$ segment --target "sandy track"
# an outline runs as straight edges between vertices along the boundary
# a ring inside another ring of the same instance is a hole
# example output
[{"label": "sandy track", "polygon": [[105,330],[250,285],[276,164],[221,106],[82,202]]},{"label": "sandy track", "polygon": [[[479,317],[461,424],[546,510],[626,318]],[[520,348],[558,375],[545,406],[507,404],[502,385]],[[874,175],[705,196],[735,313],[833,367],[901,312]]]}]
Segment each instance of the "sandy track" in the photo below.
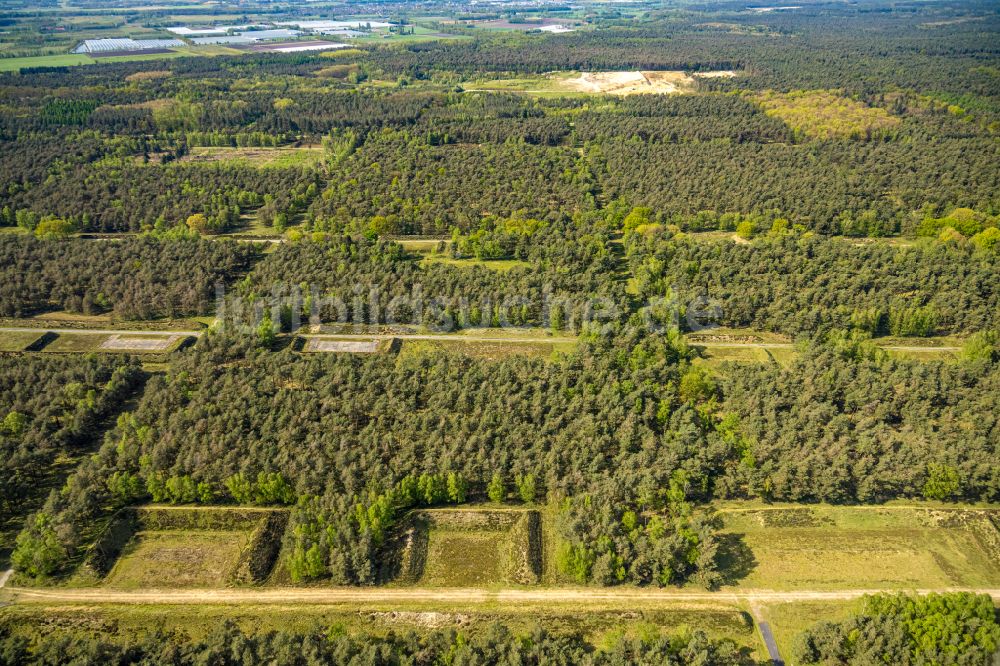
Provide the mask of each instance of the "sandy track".
[{"label": "sandy track", "polygon": [[48,332],[57,333],[87,334],[100,335],[147,335],[170,336],[187,336],[200,337],[203,331],[183,331],[149,330],[107,329],[63,328],[55,328],[5,327],[0,327],[0,332],[36,332],[40,334]]},{"label": "sandy track", "polygon": [[[727,342],[705,341],[690,341],[689,345],[694,347],[717,348],[749,348],[772,349],[794,349],[795,345],[792,343],[747,343]],[[962,348],[955,346],[911,346],[887,345],[880,348],[893,351],[932,352],[957,352]]]},{"label": "sandy track", "polygon": [[[726,602],[773,603],[811,601],[841,601],[885,591],[874,589],[860,589],[825,591],[805,591],[749,590],[709,592],[674,590],[575,588],[555,588],[492,590],[469,588],[312,588],[212,589],[118,590],[99,588],[76,589],[58,588],[25,588],[7,587],[6,591],[14,602],[31,603],[143,604],[201,605],[206,604],[380,604],[407,603],[522,604],[570,604],[581,607],[622,604],[637,605],[671,602]],[[1000,589],[978,588],[942,588],[931,590],[907,590],[920,595],[936,592],[972,592],[990,595],[993,599],[1000,600]]]}]

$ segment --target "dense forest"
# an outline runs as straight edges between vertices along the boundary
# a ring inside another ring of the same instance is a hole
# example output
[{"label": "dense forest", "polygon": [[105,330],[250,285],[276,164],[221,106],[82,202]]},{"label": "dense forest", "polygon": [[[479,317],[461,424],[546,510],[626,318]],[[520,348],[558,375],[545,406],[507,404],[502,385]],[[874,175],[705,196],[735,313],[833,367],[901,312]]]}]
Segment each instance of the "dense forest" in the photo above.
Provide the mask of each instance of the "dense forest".
[{"label": "dense forest", "polygon": [[1000,468],[995,464],[1000,451],[1000,424],[991,405],[1000,386],[1000,369],[994,347],[980,358],[961,363],[895,361],[859,336],[832,335],[826,345],[810,349],[788,368],[753,364],[731,365],[721,382],[725,407],[747,445],[745,463],[721,479],[715,490],[720,495],[744,494],[774,499],[840,502],[879,502],[894,497],[926,497],[930,499],[973,498],[991,502],[1000,498]]},{"label": "dense forest", "polygon": [[[768,555],[727,523],[726,507],[796,504],[989,504],[1000,502],[1000,18],[994,3],[819,2],[793,7],[750,7],[734,0],[689,5],[443,6],[448,21],[394,0],[376,9],[393,17],[385,35],[354,35],[346,48],[293,53],[188,44],[166,55],[0,72],[0,317],[21,350],[17,319],[64,312],[116,322],[217,316],[192,345],[144,358],[42,347],[0,355],[0,527],[17,538],[0,546],[15,572],[10,585],[78,585],[143,505],[210,507],[272,507],[250,537],[274,547],[264,577],[281,594],[399,582],[401,552],[429,558],[433,509],[464,507],[536,521],[496,550],[531,549],[536,580],[552,586],[616,586],[614,613],[645,588],[737,591]],[[468,625],[403,633],[321,627],[256,633],[246,624],[131,632],[119,624],[0,616],[0,664],[98,663],[657,664],[750,665],[752,651],[693,628],[666,635],[642,621],[619,633]],[[984,664],[1000,647],[996,609],[989,597],[956,593],[924,596],[877,594],[806,630],[786,656],[802,664]],[[118,0],[82,0],[86,30],[167,34],[173,8],[122,8]],[[371,324],[349,332],[377,337],[373,353],[318,353],[322,323]],[[40,29],[50,16],[9,0],[18,16],[0,18],[0,61],[24,45],[23,20]],[[769,342],[744,345],[761,362],[725,361],[727,343],[743,336]],[[595,91],[616,75],[670,94]],[[314,15],[294,1],[259,8],[277,21]],[[207,23],[233,19],[224,3],[189,9]],[[700,324],[728,326],[724,340],[692,342]],[[920,551],[957,587],[947,556]],[[61,25],[47,26],[38,44],[64,43]],[[409,12],[424,13],[418,35],[407,22]],[[991,535],[968,531],[986,553]],[[573,29],[546,33],[556,19]]]},{"label": "dense forest", "polygon": [[[708,398],[698,380],[681,381],[683,349],[655,339],[618,339],[615,355],[608,340],[594,340],[595,347],[556,365],[516,357],[504,363],[479,362],[457,354],[403,357],[298,357],[292,352],[266,352],[232,339],[210,336],[194,350],[176,359],[169,376],[150,379],[139,407],[110,432],[100,454],[84,463],[68,484],[76,490],[52,496],[46,510],[69,551],[80,545],[80,532],[58,528],[60,524],[81,525],[99,518],[109,505],[122,505],[146,496],[173,501],[233,501],[245,479],[268,487],[258,494],[264,503],[300,498],[299,527],[290,531],[292,549],[305,553],[317,545],[322,555],[319,569],[304,569],[305,577],[330,574],[342,582],[374,582],[381,536],[396,513],[422,497],[436,503],[438,481],[420,476],[455,473],[467,484],[470,496],[484,496],[487,483],[497,473],[507,484],[530,475],[537,489],[528,499],[555,493],[577,494],[593,488],[603,478],[621,481],[623,469],[635,477],[626,487],[648,489],[647,501],[668,505],[656,488],[666,488],[675,468],[688,467],[673,519],[662,522],[661,537],[697,519],[679,505],[694,495],[727,455],[723,444],[705,449],[705,436],[713,428],[697,405]],[[679,581],[694,571],[683,568],[676,573]],[[352,510],[356,503],[366,507],[363,517]],[[36,533],[29,544],[45,540]],[[240,405],[238,412],[219,407]],[[697,536],[686,545],[697,548]]]},{"label": "dense forest", "polygon": [[375,583],[386,535],[409,507],[489,496],[496,482],[523,501],[571,497],[560,525],[568,549],[559,555],[563,572],[582,581],[668,583],[694,578],[710,586],[716,581],[713,528],[698,506],[711,498],[761,498],[780,501],[876,502],[901,497],[995,501],[1000,497],[996,419],[988,417],[1000,378],[996,348],[959,364],[892,360],[860,336],[841,333],[807,349],[791,367],[732,365],[721,379],[690,363],[691,352],[678,338],[645,336],[634,330],[616,337],[584,334],[579,351],[553,363],[514,356],[500,361],[477,360],[455,353],[371,357],[305,356],[256,348],[247,340],[212,334],[173,360],[170,375],[150,379],[140,404],[109,433],[99,455],[85,462],[18,541],[28,553],[58,534],[60,547],[71,552],[82,545],[80,527],[140,498],[183,503],[229,501],[298,504],[287,539],[294,578],[332,577],[337,583]]},{"label": "dense forest", "polygon": [[[595,319],[592,303],[606,303],[606,320],[623,317],[625,303],[624,282],[615,275],[617,261],[610,244],[610,234],[598,226],[583,224],[515,224],[523,230],[511,233],[521,250],[509,249],[512,256],[522,257],[528,264],[500,272],[482,266],[462,267],[434,261],[422,264],[395,242],[342,236],[285,244],[265,256],[239,286],[243,306],[278,292],[287,308],[295,308],[304,320],[316,315],[322,322],[387,323],[420,323],[445,330],[478,326],[549,326],[558,330],[579,329],[586,318]],[[291,298],[293,288],[302,294],[297,301]],[[251,314],[236,311],[232,317]]]},{"label": "dense forest", "polygon": [[0,235],[0,316],[19,317],[55,309],[87,314],[111,313],[119,319],[144,319],[198,315],[210,312],[214,302],[216,285],[247,269],[257,250],[252,244],[230,242],[210,242],[192,238],[161,239],[150,236],[108,241],[70,239],[42,240],[20,235]]},{"label": "dense forest", "polygon": [[[966,208],[991,217],[998,213],[998,61],[981,36],[998,30],[994,15],[977,22],[946,22],[929,30],[918,13],[815,8],[750,16],[722,8],[713,22],[652,16],[638,26],[608,21],[607,30],[551,35],[481,34],[472,40],[416,43],[389,49],[370,46],[345,50],[334,59],[298,54],[272,54],[34,70],[0,76],[0,205],[8,221],[56,216],[86,230],[127,231],[183,223],[192,215],[205,215],[209,231],[232,230],[253,217],[282,231],[290,222],[335,232],[372,223],[384,233],[449,233],[451,229],[474,230],[484,216],[561,219],[623,200],[630,206],[651,207],[658,219],[773,213],[824,234],[913,235],[922,218]],[[632,70],[731,71],[734,76],[696,78],[686,94],[615,97],[533,96],[481,90],[482,81],[571,70]],[[268,165],[234,158],[191,160],[198,146],[249,148],[298,144],[326,144],[324,161]]]},{"label": "dense forest", "polygon": [[[994,329],[1000,301],[996,287],[1000,246],[986,243],[990,228],[968,240],[944,236],[901,246],[824,238],[788,226],[787,220],[748,217],[732,219],[733,226],[759,225],[766,232],[749,242],[707,241],[656,222],[648,208],[627,209],[619,203],[600,213],[576,214],[572,220],[553,222],[523,218],[485,220],[478,228],[439,244],[438,254],[422,260],[391,241],[332,235],[285,244],[262,259],[239,287],[239,293],[258,305],[271,297],[305,322],[313,315],[323,322],[420,323],[443,329],[496,325],[541,326],[558,330],[579,330],[588,321],[645,321],[671,303],[682,315],[701,300],[719,309],[704,322],[810,336],[836,329],[857,329],[875,337],[890,335],[920,337]],[[481,259],[482,265],[458,266],[434,259],[442,257]],[[514,259],[525,263],[502,271],[490,269],[490,260]],[[624,230],[624,244],[618,245],[620,230]]]},{"label": "dense forest", "polygon": [[628,259],[637,292],[647,298],[675,294],[683,304],[702,293],[720,307],[719,324],[809,335],[833,328],[856,328],[872,335],[921,336],[996,328],[1000,303],[996,277],[1000,271],[1000,252],[965,242],[922,241],[912,246],[896,247],[881,243],[858,244],[842,240],[823,240],[785,228],[750,242],[705,242],[651,227],[641,213],[628,222],[647,226],[626,240]]},{"label": "dense forest", "polygon": [[931,663],[945,665],[972,664],[987,664],[1000,648],[1000,626],[992,600],[988,596],[965,593],[934,594],[924,597],[884,594],[866,598],[861,610],[856,616],[844,621],[818,623],[797,638],[796,658],[805,665],[835,663],[856,666],[875,663]]},{"label": "dense forest", "polygon": [[102,419],[119,406],[141,383],[139,367],[134,362],[106,357],[81,358],[67,357],[21,357],[1,356],[0,361],[0,467],[0,522],[5,522],[12,515],[24,511],[29,497],[37,494],[58,456],[73,457],[80,454],[79,447],[91,445]]}]

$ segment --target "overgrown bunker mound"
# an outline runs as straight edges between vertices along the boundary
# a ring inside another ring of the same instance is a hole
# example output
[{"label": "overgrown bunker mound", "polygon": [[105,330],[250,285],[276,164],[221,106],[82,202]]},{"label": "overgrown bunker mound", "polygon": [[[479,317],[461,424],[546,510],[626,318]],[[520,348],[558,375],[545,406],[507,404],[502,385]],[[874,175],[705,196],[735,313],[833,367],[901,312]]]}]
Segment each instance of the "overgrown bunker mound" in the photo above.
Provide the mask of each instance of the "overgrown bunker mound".
[{"label": "overgrown bunker mound", "polygon": [[244,507],[218,508],[135,507],[123,509],[112,521],[87,555],[83,570],[107,585],[121,588],[200,587],[263,583],[270,574],[279,553],[281,538],[287,523],[287,511]]},{"label": "overgrown bunker mound", "polygon": [[430,509],[411,513],[399,535],[393,557],[388,559],[383,577],[389,580],[425,586],[460,587],[506,584],[529,585],[538,583],[542,570],[541,519],[538,511],[522,509]]}]

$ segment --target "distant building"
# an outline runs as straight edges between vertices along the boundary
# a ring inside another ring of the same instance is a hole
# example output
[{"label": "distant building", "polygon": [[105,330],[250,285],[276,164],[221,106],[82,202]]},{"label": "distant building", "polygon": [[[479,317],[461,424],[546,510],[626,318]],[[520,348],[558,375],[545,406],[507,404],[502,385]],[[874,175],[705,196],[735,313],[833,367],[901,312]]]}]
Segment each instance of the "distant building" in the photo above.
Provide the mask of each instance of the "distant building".
[{"label": "distant building", "polygon": [[191,37],[191,42],[197,45],[216,44],[251,44],[263,41],[284,40],[296,38],[301,35],[301,31],[285,29],[268,29],[266,30],[247,30],[224,35],[199,37]]},{"label": "distant building", "polygon": [[538,28],[539,31],[552,33],[557,34],[572,32],[574,31],[574,29],[561,24],[553,24],[549,25],[545,25]]},{"label": "distant building", "polygon": [[153,39],[135,40],[128,38],[112,38],[108,39],[96,39],[86,40],[74,49],[72,53],[89,54],[94,54],[125,51],[137,51],[167,49],[184,46],[184,42],[178,39]]}]

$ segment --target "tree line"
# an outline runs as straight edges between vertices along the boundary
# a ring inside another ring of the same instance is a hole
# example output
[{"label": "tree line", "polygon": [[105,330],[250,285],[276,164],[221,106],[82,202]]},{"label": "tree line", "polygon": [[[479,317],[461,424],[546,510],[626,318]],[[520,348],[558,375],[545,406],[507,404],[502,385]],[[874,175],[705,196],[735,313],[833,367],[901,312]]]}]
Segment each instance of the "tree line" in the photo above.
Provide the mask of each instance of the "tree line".
[{"label": "tree line", "polygon": [[665,666],[680,666],[695,661],[706,666],[748,666],[753,663],[746,650],[729,639],[712,639],[699,629],[645,638],[623,637],[608,646],[597,647],[578,633],[562,633],[535,626],[519,632],[497,622],[472,631],[440,630],[390,632],[383,637],[372,633],[351,634],[335,631],[264,631],[252,633],[238,627],[234,621],[224,621],[197,639],[179,631],[155,630],[133,634],[94,631],[81,634],[61,629],[31,636],[0,627],[0,664],[154,663],[172,666],[241,663],[249,666],[279,663],[297,666],[317,666],[325,664],[432,664],[447,661],[466,664],[490,664],[504,661],[521,664],[612,666],[633,663],[656,663]]}]

